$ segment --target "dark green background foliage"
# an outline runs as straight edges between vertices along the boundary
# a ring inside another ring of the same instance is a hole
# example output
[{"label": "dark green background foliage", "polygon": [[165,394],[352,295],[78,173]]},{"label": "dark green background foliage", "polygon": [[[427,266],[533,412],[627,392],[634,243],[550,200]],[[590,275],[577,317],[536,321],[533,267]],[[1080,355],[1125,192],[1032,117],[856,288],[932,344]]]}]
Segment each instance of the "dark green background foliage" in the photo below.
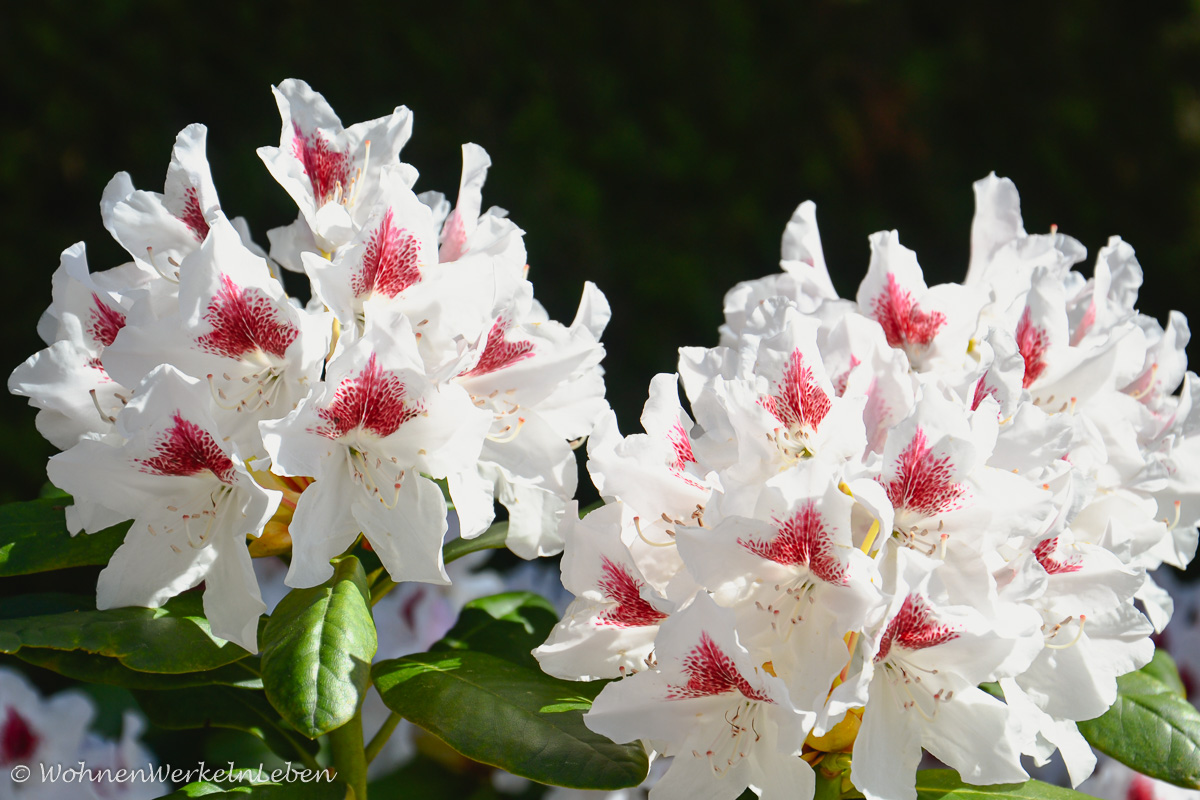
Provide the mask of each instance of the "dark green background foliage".
[{"label": "dark green background foliage", "polygon": [[[326,2],[203,4],[110,1],[86,3],[7,3],[0,31],[0,219],[7,322],[0,370],[5,374],[40,346],[34,330],[61,249],[86,239],[93,269],[112,267],[124,257],[101,226],[97,207],[103,186],[116,170],[128,170],[139,187],[160,191],[174,135],[194,120],[209,125],[209,156],[225,210],[250,219],[257,238],[296,215],[286,195],[269,177],[253,150],[278,141],[279,123],[269,85],[293,75],[323,92],[346,123],[380,116],[402,102],[415,112],[415,136],[402,155],[423,172],[417,188],[456,191],[461,141],[479,142],[494,156],[484,203],[505,206],[525,230],[536,291],[553,315],[569,321],[585,278],[598,282],[615,306],[607,341],[610,398],[627,432],[634,429],[650,376],[673,368],[677,346],[715,344],[721,296],[734,282],[775,271],[782,227],[800,200],[817,200],[825,249],[839,290],[851,296],[867,264],[867,234],[894,226],[917,252],[932,284],[964,274],[973,204],[970,183],[994,170],[1017,181],[1031,232],[1056,224],[1095,251],[1115,232],[1134,244],[1148,276],[1140,307],[1163,320],[1170,307],[1193,311],[1200,297],[1194,277],[1200,245],[1200,3],[995,3],[981,4],[842,2],[750,5],[728,2],[629,5],[567,2],[378,4],[369,8]],[[25,400],[3,397],[0,425],[6,468],[21,473],[0,490],[5,499],[32,496],[44,478],[43,460],[52,449],[36,435]]]}]

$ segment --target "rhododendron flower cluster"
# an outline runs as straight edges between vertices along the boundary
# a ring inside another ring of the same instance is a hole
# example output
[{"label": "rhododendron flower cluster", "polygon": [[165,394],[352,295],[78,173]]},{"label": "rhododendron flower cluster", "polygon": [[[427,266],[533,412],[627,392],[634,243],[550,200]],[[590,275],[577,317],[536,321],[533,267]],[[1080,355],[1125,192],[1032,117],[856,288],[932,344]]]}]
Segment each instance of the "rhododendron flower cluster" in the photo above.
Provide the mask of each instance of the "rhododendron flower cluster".
[{"label": "rhododendron flower cluster", "polygon": [[1116,677],[1145,665],[1154,653],[1150,636],[1171,617],[1171,600],[1150,575],[1162,563],[1184,567],[1195,552],[1200,511],[1200,446],[1195,375],[1186,371],[1187,322],[1173,312],[1165,327],[1134,308],[1143,273],[1130,246],[1115,236],[1097,253],[1091,278],[1071,268],[1086,258],[1082,244],[1058,232],[1027,234],[1013,183],[993,175],[976,183],[970,260],[963,283],[928,286],[915,256],[892,230],[870,237],[870,265],[854,299],[839,298],[829,277],[811,202],[799,206],[784,232],[782,273],[736,286],[727,294],[719,347],[681,349],[677,374],[654,377],[642,419],[644,433],[622,436],[608,413],[588,441],[589,472],[607,503],[582,519],[563,518],[563,582],[577,597],[537,656],[546,672],[568,679],[622,678],[604,688],[584,721],[619,742],[643,739],[656,755],[674,759],[650,795],[656,799],[735,798],[748,787],[763,797],[812,797],[817,770],[874,800],[915,799],[914,776],[923,749],[977,785],[1025,780],[1022,755],[1042,764],[1059,751],[1075,785],[1091,774],[1096,759],[1075,725],[1107,710],[1117,696]]},{"label": "rhododendron flower cluster", "polygon": [[[414,193],[417,171],[398,159],[412,129],[408,108],[345,128],[323,97],[296,79],[273,89],[283,122],[279,144],[258,150],[268,170],[299,206],[295,223],[269,232],[270,254],[255,244],[244,221],[226,217],[207,164],[205,126],[191,124],[176,140],[162,193],[135,189],[127,173],[112,178],[100,202],[104,224],[132,260],[113,269],[91,272],[82,242],[66,250],[53,280],[53,302],[38,325],[47,346],[13,371],[8,387],[38,407],[37,428],[60,449],[47,468],[52,481],[73,496],[68,527],[90,533],[132,518],[127,538],[98,579],[98,607],[155,606],[203,581],[205,610],[215,633],[253,650],[263,603],[250,556],[291,552],[288,586],[312,587],[332,575],[330,559],[353,545],[361,531],[393,579],[448,583],[441,552],[450,498],[466,538],[479,535],[493,522],[495,500],[510,508],[509,546],[526,559],[558,551],[557,524],[576,488],[573,448],[605,409],[599,339],[610,312],[601,292],[587,283],[576,319],[568,326],[552,320],[532,296],[522,232],[499,207],[483,210],[481,189],[491,160],[478,145],[464,145],[462,180],[454,204],[437,192]],[[281,268],[307,278],[312,300],[303,304],[284,289]]]}]

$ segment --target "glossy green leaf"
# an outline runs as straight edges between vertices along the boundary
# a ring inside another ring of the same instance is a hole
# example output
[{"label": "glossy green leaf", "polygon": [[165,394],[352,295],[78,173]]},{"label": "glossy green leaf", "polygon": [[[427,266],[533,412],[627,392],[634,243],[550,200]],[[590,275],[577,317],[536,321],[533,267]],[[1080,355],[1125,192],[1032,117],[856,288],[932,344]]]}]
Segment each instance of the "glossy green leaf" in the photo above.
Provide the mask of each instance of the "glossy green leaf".
[{"label": "glossy green leaf", "polygon": [[278,605],[265,626],[262,638],[262,676],[267,696],[279,713],[298,730],[312,739],[343,725],[356,714],[369,683],[370,665],[377,648],[376,632],[370,611],[370,597],[365,575],[359,561],[352,556],[335,561],[335,574],[322,585],[306,589],[293,589]]},{"label": "glossy green leaf", "polygon": [[467,757],[540,782],[585,789],[615,789],[638,785],[648,772],[647,754],[639,743],[616,744],[586,728],[581,717],[605,683],[563,681],[488,653],[467,650],[429,652],[378,663],[371,674],[386,706],[430,732]]},{"label": "glossy green leaf", "polygon": [[73,567],[101,565],[107,564],[113,553],[123,541],[130,523],[124,523],[94,534],[81,533],[73,537],[66,531],[65,510],[72,502],[69,497],[60,496],[25,502],[11,503],[0,506],[0,577],[20,575]]},{"label": "glossy green leaf", "polygon": [[274,752],[282,758],[310,762],[317,749],[317,744],[299,733],[282,720],[267,700],[263,692],[222,686],[208,686],[176,690],[158,691],[134,690],[133,695],[152,724],[168,729],[190,729],[216,727],[245,731],[259,738]]},{"label": "glossy green leaf", "polygon": [[545,642],[558,618],[555,610],[549,602],[537,595],[529,592],[509,592],[473,600],[464,606],[454,627],[440,640],[431,647],[431,651],[452,650],[467,650],[483,652],[535,669],[540,669],[531,651]]},{"label": "glossy green leaf", "polygon": [[169,600],[161,609],[149,609],[133,607],[104,610],[80,610],[0,620],[0,652],[15,653],[24,647],[79,651],[115,658],[124,666],[132,670],[173,674],[214,669],[248,656],[247,650],[213,636],[202,608],[202,599],[198,593],[189,592]]},{"label": "glossy green leaf", "polygon": [[1118,678],[1118,697],[1112,707],[1098,718],[1078,723],[1078,728],[1088,742],[1102,752],[1151,777],[1189,788],[1200,788],[1200,712],[1183,697],[1183,686],[1173,662],[1164,651],[1158,650],[1148,666]]},{"label": "glossy green leaf", "polygon": [[1182,697],[1186,697],[1186,690],[1175,663],[1167,651],[1161,649],[1157,649],[1151,661],[1140,671],[1164,686],[1172,693]]},{"label": "glossy green leaf", "polygon": [[445,563],[449,563],[470,553],[490,549],[500,549],[505,547],[508,530],[508,522],[504,521],[492,525],[479,536],[471,539],[455,538],[446,543],[443,547],[443,559]]},{"label": "glossy green leaf", "polygon": [[1079,792],[1034,780],[1013,784],[997,784],[980,786],[964,783],[954,770],[944,769],[932,769],[917,771],[916,786],[918,800],[1000,800],[1005,797],[1014,800],[1089,800],[1089,796]]},{"label": "glossy green leaf", "polygon": [[157,673],[134,670],[124,666],[117,659],[84,652],[22,647],[16,652],[16,657],[29,664],[50,670],[71,678],[90,683],[111,685],[129,689],[163,690],[212,685],[224,685],[249,689],[262,689],[262,681],[252,664],[253,658],[242,659],[231,664],[211,670],[174,674]]},{"label": "glossy green leaf", "polygon": [[48,592],[35,594],[6,597],[0,605],[0,620],[12,619],[76,611],[91,611],[95,609],[95,594],[82,595]]}]

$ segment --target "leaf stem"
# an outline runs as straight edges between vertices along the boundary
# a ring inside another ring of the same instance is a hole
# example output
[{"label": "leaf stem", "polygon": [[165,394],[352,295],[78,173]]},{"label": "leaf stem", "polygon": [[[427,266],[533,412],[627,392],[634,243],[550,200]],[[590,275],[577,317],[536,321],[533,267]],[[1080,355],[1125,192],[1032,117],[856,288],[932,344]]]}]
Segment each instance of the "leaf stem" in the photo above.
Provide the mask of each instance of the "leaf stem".
[{"label": "leaf stem", "polygon": [[377,581],[370,586],[370,603],[372,607],[378,603],[384,596],[398,585],[398,583],[385,574]]},{"label": "leaf stem", "polygon": [[365,759],[367,764],[371,763],[383,748],[402,719],[401,715],[393,711],[367,745],[365,749]]},{"label": "leaf stem", "polygon": [[361,709],[345,724],[329,732],[328,736],[337,778],[350,786],[354,793],[355,800],[367,800],[367,761],[364,750]]}]

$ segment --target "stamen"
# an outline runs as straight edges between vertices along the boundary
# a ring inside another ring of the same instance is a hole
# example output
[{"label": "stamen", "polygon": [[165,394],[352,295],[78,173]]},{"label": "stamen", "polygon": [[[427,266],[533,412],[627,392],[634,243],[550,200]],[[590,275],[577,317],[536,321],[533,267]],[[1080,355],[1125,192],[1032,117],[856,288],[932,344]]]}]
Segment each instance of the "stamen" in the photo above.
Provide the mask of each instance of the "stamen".
[{"label": "stamen", "polygon": [[[166,273],[156,262],[153,255],[153,248],[147,245],[147,261],[160,276],[172,283],[176,284],[180,283],[179,275],[177,271],[173,273]],[[167,262],[178,268],[179,264],[169,257]]]},{"label": "stamen", "polygon": [[99,403],[97,391],[94,389],[89,390],[89,394],[98,413],[102,421],[112,424],[116,423],[114,417],[105,413]]},{"label": "stamen", "polygon": [[1130,396],[1135,399],[1140,399],[1150,392],[1156,384],[1156,374],[1160,365],[1156,362],[1151,365],[1150,373],[1145,380],[1144,386],[1133,392]]},{"label": "stamen", "polygon": [[1181,501],[1177,499],[1174,503],[1174,516],[1172,520],[1163,517],[1163,522],[1166,523],[1168,531],[1173,531],[1180,521],[1181,507]]},{"label": "stamen", "polygon": [[358,190],[361,183],[361,176],[368,167],[370,151],[371,139],[364,140],[364,154],[362,166],[357,169],[354,179],[352,181],[352,190],[350,196],[346,205],[350,207],[354,206]]},{"label": "stamen", "polygon": [[[276,401],[282,385],[282,373],[278,367],[269,367],[263,370],[239,378],[237,382],[242,383],[245,391],[231,399],[226,391],[217,387],[214,375],[210,373],[206,376],[214,402],[220,408],[230,411],[254,413]],[[229,383],[235,382],[228,372],[221,376]]]},{"label": "stamen", "polygon": [[[204,508],[197,514],[182,514],[182,519],[189,546],[196,550],[205,546],[211,535],[218,519],[224,515],[229,504],[224,502],[233,492],[232,488],[225,486],[221,486],[209,495],[209,508]],[[193,523],[200,518],[206,518],[206,523],[202,531],[197,536],[193,529]]]},{"label": "stamen", "polygon": [[496,443],[505,443],[513,441],[519,434],[526,421],[525,417],[519,417],[517,425],[515,426],[510,425],[501,430],[500,434],[488,434],[486,438]]},{"label": "stamen", "polygon": [[[755,725],[760,703],[746,701],[740,703],[730,719],[730,710],[726,711],[725,720],[730,729],[722,728],[713,742],[704,754],[716,779],[723,779],[739,761],[749,755],[749,745],[757,742],[762,738]],[[747,741],[747,731],[752,734],[753,740]],[[693,750],[694,757],[700,757],[700,752]],[[746,717],[743,722],[743,713]]]},{"label": "stamen", "polygon": [[808,439],[812,432],[804,427],[793,426],[788,428],[778,427],[774,428],[773,433],[767,435],[768,440],[774,442],[788,465],[794,464],[813,456],[813,451],[809,448]]},{"label": "stamen", "polygon": [[[653,542],[645,536],[640,524],[640,518],[635,516],[633,522],[639,538],[648,545],[655,547],[669,547],[675,545],[676,543],[674,539],[664,543]],[[668,535],[673,535],[670,531]]]},{"label": "stamen", "polygon": [[1047,641],[1045,647],[1049,649],[1067,649],[1077,644],[1081,638],[1084,630],[1084,625],[1086,621],[1086,615],[1080,614],[1077,634],[1072,641],[1066,644],[1050,644],[1049,640],[1057,636],[1060,629],[1071,621],[1073,617],[1068,617],[1062,622],[1055,626],[1050,635],[1046,637]]},{"label": "stamen", "polygon": [[392,481],[394,492],[390,503],[386,499],[381,487],[382,482],[377,472],[382,465],[380,460],[376,459],[375,470],[373,470],[367,458],[367,454],[350,447],[350,456],[348,460],[351,465],[352,475],[356,482],[360,482],[369,493],[375,495],[388,510],[394,509],[398,503],[404,472],[403,470],[396,479]]},{"label": "stamen", "polygon": [[911,664],[903,666],[891,662],[888,666],[889,675],[893,677],[893,684],[898,682],[910,699],[902,704],[905,709],[915,709],[926,722],[932,722],[938,711],[938,705],[942,702],[951,700],[953,696],[953,690],[941,688],[936,692],[932,692],[928,689],[921,687],[922,693],[933,701],[932,711],[927,713],[914,693],[913,685],[921,686],[921,680],[920,676],[910,675],[909,670],[920,671],[932,675],[938,674],[936,669],[928,670],[915,667]]}]

